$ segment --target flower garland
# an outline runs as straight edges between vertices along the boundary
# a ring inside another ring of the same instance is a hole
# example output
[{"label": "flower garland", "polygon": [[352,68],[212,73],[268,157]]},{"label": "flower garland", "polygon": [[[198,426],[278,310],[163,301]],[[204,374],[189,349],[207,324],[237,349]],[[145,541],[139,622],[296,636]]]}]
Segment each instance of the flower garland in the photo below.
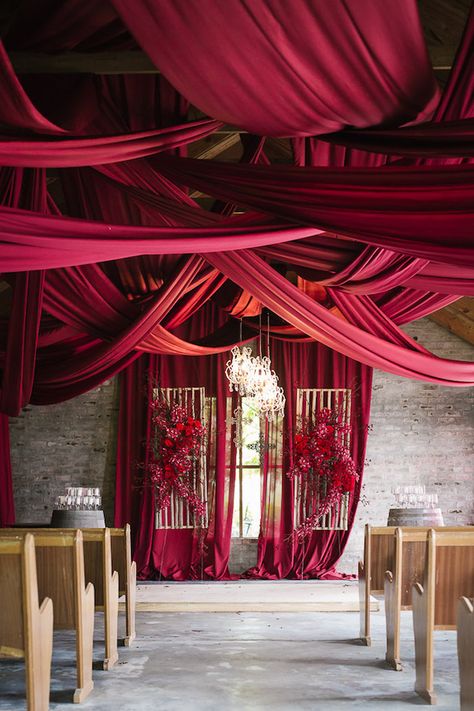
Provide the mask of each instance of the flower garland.
[{"label": "flower garland", "polygon": [[305,498],[314,504],[314,509],[292,533],[301,542],[313,532],[320,518],[328,513],[331,508],[340,501],[344,494],[352,492],[359,477],[357,469],[349,450],[344,442],[350,432],[350,426],[343,423],[339,412],[324,408],[315,414],[314,418],[304,420],[293,441],[293,464],[287,474],[290,479],[300,482],[300,491],[304,492]]},{"label": "flower garland", "polygon": [[173,490],[184,500],[199,519],[204,517],[206,510],[206,502],[200,498],[196,492],[196,463],[200,456],[201,450],[207,431],[200,421],[188,415],[186,408],[176,404],[169,404],[164,398],[153,399],[150,405],[153,412],[152,419],[154,431],[147,464],[145,466],[145,483],[151,484],[155,488],[157,510],[162,510],[170,506]]}]

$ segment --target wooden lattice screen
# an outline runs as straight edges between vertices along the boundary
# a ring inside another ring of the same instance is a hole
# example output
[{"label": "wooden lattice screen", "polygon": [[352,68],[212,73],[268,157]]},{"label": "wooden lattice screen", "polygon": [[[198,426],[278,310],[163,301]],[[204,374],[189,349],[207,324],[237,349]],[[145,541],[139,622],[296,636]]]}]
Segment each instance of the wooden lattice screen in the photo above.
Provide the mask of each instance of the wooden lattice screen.
[{"label": "wooden lattice screen", "polygon": [[[338,411],[344,423],[349,423],[351,416],[351,390],[342,388],[334,389],[303,389],[297,388],[296,411],[297,418],[303,420],[311,420],[315,413],[326,407]],[[318,498],[326,494],[324,478],[321,482],[321,489],[316,500],[314,496],[305,490],[304,485],[301,481],[296,481],[294,489],[294,522],[295,528],[308,516],[313,512],[318,504]],[[314,530],[348,530],[348,512],[349,494],[345,494],[339,503],[334,506],[326,515],[321,518]],[[348,446],[350,445],[350,439],[348,434],[343,443]]]},{"label": "wooden lattice screen", "polygon": [[[193,473],[194,487],[198,496],[206,502],[206,510],[204,518],[197,521],[193,512],[189,510],[187,502],[172,492],[170,506],[160,511],[156,511],[155,524],[156,529],[194,529],[198,524],[205,528],[208,524],[208,483],[205,446],[202,446],[200,456],[195,464]],[[205,421],[206,407],[205,391],[204,387],[184,387],[180,388],[156,388],[153,392],[153,397],[162,397],[170,404],[178,404],[186,409],[189,415],[204,422]]]}]

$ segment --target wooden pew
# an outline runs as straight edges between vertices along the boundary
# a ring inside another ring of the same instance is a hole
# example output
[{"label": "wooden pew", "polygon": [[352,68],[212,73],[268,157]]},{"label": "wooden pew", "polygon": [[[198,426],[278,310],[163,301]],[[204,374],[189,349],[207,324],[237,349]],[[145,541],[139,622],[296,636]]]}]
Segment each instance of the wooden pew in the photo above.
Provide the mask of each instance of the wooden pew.
[{"label": "wooden pew", "polygon": [[[104,670],[109,670],[114,666],[118,659],[117,639],[118,633],[118,614],[119,580],[118,573],[113,571],[112,560],[111,538],[110,529],[105,528],[91,529],[82,529],[84,557],[85,581],[93,584],[95,593],[95,611],[104,611],[104,629],[105,651],[103,666]],[[71,529],[50,529],[59,534],[71,535]]]},{"label": "wooden pew", "polygon": [[[367,646],[371,646],[370,613],[370,595],[384,595],[386,571],[393,571],[395,543],[394,538],[396,527],[376,527],[366,524],[365,528],[363,561],[359,561],[359,591],[360,613],[360,639]],[[406,546],[404,568],[402,576],[402,586],[401,609],[411,609],[412,587],[414,581],[421,580],[424,568],[425,546],[418,541]],[[472,531],[474,527],[443,527],[435,530],[461,530]],[[416,531],[429,531],[428,527],[403,527],[403,532]]]},{"label": "wooden pew", "polygon": [[422,585],[418,583],[413,586],[413,618],[415,641],[415,654],[416,676],[415,691],[430,704],[437,703],[433,687],[433,634],[435,629],[456,629],[458,599],[463,595],[473,596],[474,592],[474,532],[430,530],[427,538],[424,576]]},{"label": "wooden pew", "polygon": [[457,637],[458,655],[460,679],[460,711],[474,711],[474,675],[473,671],[474,649],[474,611],[473,600],[463,597],[458,602],[457,625]]},{"label": "wooden pew", "polygon": [[34,540],[32,535],[14,538],[2,538],[0,529],[0,655],[25,659],[27,711],[47,711],[49,705],[53,626],[53,604],[50,598],[44,598],[40,608],[39,603]]},{"label": "wooden pew", "polygon": [[420,528],[396,528],[392,540],[392,547],[389,557],[392,559],[390,563],[391,569],[385,572],[384,596],[385,604],[386,630],[386,660],[392,668],[398,671],[402,670],[400,655],[400,632],[401,610],[409,608],[408,601],[414,584],[423,580],[427,536],[430,529]]},{"label": "wooden pew", "polygon": [[[136,597],[136,563],[131,560],[131,538],[130,525],[126,524],[125,528],[108,528],[111,544],[112,569],[118,573],[118,596],[125,595],[126,635],[123,641],[124,646],[130,646],[136,636],[135,619]],[[81,529],[83,533],[85,550],[87,549],[88,541],[99,536],[103,535],[104,529]],[[101,586],[100,581],[94,578],[94,567],[98,569],[97,564],[89,563],[86,555],[86,577],[93,582],[95,586]],[[96,610],[101,603],[96,601]],[[98,596],[96,587],[96,597]],[[114,630],[117,631],[117,625]]]},{"label": "wooden pew", "polygon": [[109,670],[114,666],[118,659],[117,639],[118,633],[119,577],[118,572],[113,569],[112,558],[111,538],[110,529],[82,529],[84,544],[85,566],[85,574],[86,580],[93,583],[95,591],[95,609],[104,611],[105,658],[103,664],[104,670]]},{"label": "wooden pew", "polygon": [[125,595],[126,617],[126,635],[123,642],[125,646],[130,646],[136,636],[135,618],[136,604],[136,562],[132,562],[131,551],[131,538],[130,525],[126,524],[125,528],[111,528],[112,558],[113,569],[117,571],[119,576],[119,595]]},{"label": "wooden pew", "polygon": [[70,529],[59,533],[52,529],[40,529],[2,529],[1,533],[2,537],[12,537],[33,535],[36,552],[38,589],[40,597],[48,597],[52,599],[54,607],[54,629],[74,629],[76,633],[76,650],[77,686],[72,700],[78,704],[85,699],[93,688],[92,673],[94,618],[94,588],[91,583],[85,584],[83,545],[82,531]]}]

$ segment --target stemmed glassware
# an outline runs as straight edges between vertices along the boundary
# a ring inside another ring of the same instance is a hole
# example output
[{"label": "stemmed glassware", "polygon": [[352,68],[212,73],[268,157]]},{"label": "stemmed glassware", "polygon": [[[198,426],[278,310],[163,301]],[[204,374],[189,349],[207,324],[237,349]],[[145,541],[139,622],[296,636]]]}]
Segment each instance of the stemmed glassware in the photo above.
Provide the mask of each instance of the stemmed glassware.
[{"label": "stemmed glassware", "polygon": [[438,506],[438,494],[427,494],[424,486],[410,485],[412,486],[398,486],[393,488],[392,492],[395,496],[398,508],[434,508]]},{"label": "stemmed glassware", "polygon": [[55,509],[70,510],[101,510],[102,500],[99,487],[68,487],[66,495],[62,495],[57,497],[55,505]]}]

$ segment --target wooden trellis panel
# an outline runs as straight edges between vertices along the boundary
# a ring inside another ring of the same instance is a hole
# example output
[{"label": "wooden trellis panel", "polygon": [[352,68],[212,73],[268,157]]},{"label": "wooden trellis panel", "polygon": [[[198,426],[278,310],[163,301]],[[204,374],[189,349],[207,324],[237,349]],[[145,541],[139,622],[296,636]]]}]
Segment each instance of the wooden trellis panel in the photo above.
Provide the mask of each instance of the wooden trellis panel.
[{"label": "wooden trellis panel", "polygon": [[[296,411],[297,419],[303,421],[312,419],[317,411],[327,408],[340,412],[343,424],[349,424],[351,417],[351,390],[343,388],[331,389],[303,389],[297,388]],[[324,516],[319,520],[319,524],[315,526],[315,530],[348,530],[348,514],[349,494],[345,494],[337,504]],[[294,524],[295,528],[308,516],[313,512],[318,502],[305,491],[303,482],[296,480],[294,488]],[[344,438],[343,442],[346,446],[350,446],[350,437],[348,433]],[[320,495],[322,498],[325,494],[325,487],[323,479]]]},{"label": "wooden trellis panel", "polygon": [[[198,526],[207,527],[208,523],[208,482],[205,446],[201,446],[200,456],[194,466],[193,475],[195,491],[200,498],[206,501],[206,509],[204,517],[198,521],[185,500],[178,496],[173,489],[170,506],[160,511],[156,511],[155,522],[156,529],[193,529]],[[205,387],[183,387],[181,388],[155,388],[152,396],[164,398],[170,405],[177,404],[185,408],[188,415],[205,423],[206,409]]]}]

